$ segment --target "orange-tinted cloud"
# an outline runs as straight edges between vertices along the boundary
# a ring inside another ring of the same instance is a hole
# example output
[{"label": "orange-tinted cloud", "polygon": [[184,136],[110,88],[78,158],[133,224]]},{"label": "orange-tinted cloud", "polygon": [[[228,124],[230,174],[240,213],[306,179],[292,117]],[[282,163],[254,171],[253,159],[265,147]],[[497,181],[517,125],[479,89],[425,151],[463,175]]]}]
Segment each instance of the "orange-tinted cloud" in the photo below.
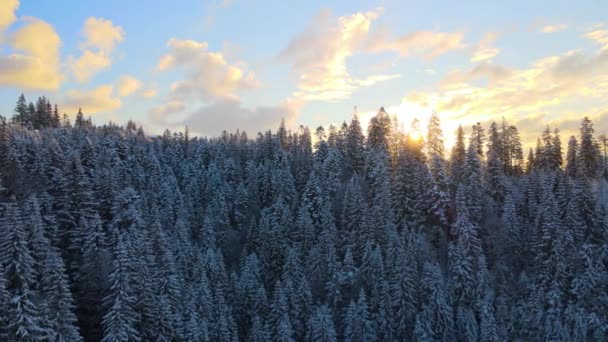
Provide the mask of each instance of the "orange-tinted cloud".
[{"label": "orange-tinted cloud", "polygon": [[19,6],[19,0],[2,0],[2,6],[0,6],[0,34],[7,28],[15,22],[17,18],[16,17],[15,12]]},{"label": "orange-tinted cloud", "polygon": [[293,70],[298,76],[298,90],[294,93],[295,97],[306,100],[321,100],[330,101],[348,98],[352,92],[358,88],[370,86],[376,83],[399,77],[397,74],[373,75],[361,78],[356,78],[351,75],[346,66],[346,60],[358,50],[362,49],[368,39],[372,22],[378,18],[383,9],[377,9],[366,12],[360,12],[335,19],[329,10],[322,11],[301,34],[294,38],[280,54],[279,59],[292,65]]},{"label": "orange-tinted cloud", "polygon": [[[14,52],[7,55],[0,56],[0,85],[21,87],[26,89],[55,90],[60,86],[64,76],[60,73],[60,58],[59,49],[61,45],[61,39],[51,25],[39,19],[31,17],[27,17],[23,19],[26,24],[8,37],[8,43]],[[5,18],[4,23],[11,22]]]},{"label": "orange-tinted cloud", "polygon": [[598,27],[598,29],[585,33],[585,37],[591,40],[595,43],[600,46],[603,51],[608,50],[608,29],[599,29]]},{"label": "orange-tinted cloud", "polygon": [[121,26],[116,26],[109,20],[99,18],[90,17],[85,22],[82,32],[84,40],[81,44],[82,55],[78,58],[70,56],[68,60],[69,67],[75,79],[79,82],[83,83],[88,81],[99,72],[110,67],[112,63],[112,53],[117,45],[124,40],[125,33]]},{"label": "orange-tinted cloud", "polygon": [[398,52],[402,57],[415,56],[421,56],[431,59],[439,56],[451,51],[465,48],[463,32],[445,32],[425,30],[415,31],[393,39],[388,32],[380,30],[375,33],[367,42],[366,50],[370,52],[376,52],[393,51]]},{"label": "orange-tinted cloud", "polygon": [[114,87],[111,85],[103,85],[91,90],[69,90],[65,93],[64,98],[59,101],[60,107],[68,113],[76,113],[80,107],[83,111],[83,113],[92,114],[103,112],[109,112],[120,108],[122,104],[121,99],[115,96],[114,91]]},{"label": "orange-tinted cloud", "polygon": [[118,94],[123,97],[131,95],[140,90],[143,86],[143,82],[130,75],[125,75],[119,80],[118,87]]}]

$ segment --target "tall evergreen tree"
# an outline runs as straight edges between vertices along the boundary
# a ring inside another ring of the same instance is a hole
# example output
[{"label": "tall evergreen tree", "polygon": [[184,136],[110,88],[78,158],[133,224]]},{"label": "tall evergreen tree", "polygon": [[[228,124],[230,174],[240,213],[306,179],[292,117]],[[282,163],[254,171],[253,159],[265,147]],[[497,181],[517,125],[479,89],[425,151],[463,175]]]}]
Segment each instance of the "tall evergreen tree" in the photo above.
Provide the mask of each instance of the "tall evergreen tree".
[{"label": "tall evergreen tree", "polygon": [[37,276],[31,252],[27,244],[24,219],[13,197],[9,202],[4,204],[4,208],[0,223],[2,230],[0,245],[0,262],[3,266],[6,279],[6,290],[9,296],[7,333],[9,340],[44,340],[50,337],[50,332],[44,328],[45,319],[42,308],[44,304],[40,302],[39,292],[34,290],[38,287],[36,281]]}]

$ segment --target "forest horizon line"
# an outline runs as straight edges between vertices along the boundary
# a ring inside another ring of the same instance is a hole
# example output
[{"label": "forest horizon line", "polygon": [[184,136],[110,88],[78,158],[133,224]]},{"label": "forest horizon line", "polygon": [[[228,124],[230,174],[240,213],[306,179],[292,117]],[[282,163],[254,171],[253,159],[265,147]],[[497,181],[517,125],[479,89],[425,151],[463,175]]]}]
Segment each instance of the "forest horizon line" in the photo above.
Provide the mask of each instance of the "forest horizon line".
[{"label": "forest horizon line", "polygon": [[[70,118],[73,117],[74,123],[93,127],[92,116],[86,116],[86,107],[84,113],[81,106],[76,114],[70,115],[66,113],[61,114],[57,104],[53,105],[46,96],[39,96],[36,102],[27,102],[23,92],[17,101],[11,120],[26,127],[37,129],[46,126],[50,127],[71,126]],[[503,135],[510,134],[516,145],[514,153],[519,157],[521,146],[536,144],[535,149],[530,147],[527,153],[527,158],[530,159],[531,153],[538,152],[541,144],[541,135],[554,134],[553,140],[561,139],[559,124],[552,127],[548,123],[544,129],[538,132],[540,136],[535,140],[522,142],[519,136],[518,128],[514,125],[509,124],[503,116],[501,122],[494,120],[488,120],[484,123],[480,122],[470,126],[471,131],[468,138],[480,141],[483,137],[472,137],[477,134],[484,134],[484,124],[488,127],[495,125],[500,129]],[[385,113],[390,121],[391,130],[402,139],[418,140],[425,142],[428,136],[423,133],[420,127],[420,120],[413,115],[411,121],[408,125],[409,129],[404,129],[406,123],[399,120],[396,115],[386,112],[384,106],[380,106],[378,113]],[[133,130],[140,130],[140,133],[152,138],[174,134],[181,134],[190,135],[188,124],[184,125],[182,130],[166,128],[161,134],[152,134],[146,133],[142,126],[129,119],[123,126]],[[341,125],[321,125],[316,127],[312,135],[313,142],[326,138],[328,134],[333,134],[340,129],[344,130],[348,125],[347,120],[344,120]],[[237,128],[232,132],[223,130],[214,135],[201,135],[193,134],[196,139],[210,139],[219,138],[227,134],[247,134],[246,130]],[[606,150],[608,142],[606,135],[602,133],[598,137],[598,142],[603,150]],[[460,123],[455,131],[456,136],[467,134]],[[285,120],[283,117],[277,129],[288,131],[285,125]],[[254,138],[274,129],[269,127],[266,131],[253,132]],[[296,125],[297,130],[306,130],[310,131],[310,127],[303,125]],[[566,142],[576,135],[565,136],[560,143]],[[432,116],[440,121],[441,113],[433,112]],[[111,121],[100,125],[122,126]],[[352,115],[359,121],[356,105]],[[448,146],[444,144],[444,148],[452,149],[456,146]],[[364,130],[362,135],[366,136],[369,132]],[[587,120],[588,116],[581,116]],[[454,145],[459,144],[455,140]],[[375,119],[371,116],[370,121]]]},{"label": "forest horizon line", "polygon": [[570,137],[564,152],[559,129],[545,129],[525,158],[517,127],[506,122],[474,125],[468,137],[460,127],[453,147],[447,151],[439,115],[431,115],[426,132],[416,135],[403,133],[385,111],[379,111],[364,130],[357,115],[340,127],[287,130],[284,124],[251,138],[244,132],[224,133],[214,138],[190,138],[186,132],[169,132],[150,139],[136,123],[95,125],[80,112],[72,122],[44,97],[29,105],[21,96],[10,119],[0,117],[0,340],[117,341],[404,341],[605,340],[608,336],[608,169],[605,137],[597,137],[590,118],[581,117],[579,135]]}]

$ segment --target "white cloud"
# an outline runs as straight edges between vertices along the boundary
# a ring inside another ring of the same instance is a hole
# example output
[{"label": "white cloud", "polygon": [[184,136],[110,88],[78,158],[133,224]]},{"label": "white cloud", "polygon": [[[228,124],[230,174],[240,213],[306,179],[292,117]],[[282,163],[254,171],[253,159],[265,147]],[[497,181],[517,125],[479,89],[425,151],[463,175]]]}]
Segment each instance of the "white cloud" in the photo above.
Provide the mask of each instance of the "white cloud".
[{"label": "white cloud", "polygon": [[116,26],[109,20],[99,18],[89,17],[85,22],[82,32],[84,40],[81,44],[82,55],[77,58],[70,56],[68,60],[68,64],[75,79],[79,82],[83,83],[88,81],[95,75],[101,71],[110,67],[112,63],[112,54],[117,45],[123,41],[125,34],[121,26]]},{"label": "white cloud", "polygon": [[183,70],[183,76],[181,80],[174,82],[171,86],[170,98],[182,100],[188,98],[194,98],[206,101],[212,101],[218,99],[236,99],[241,91],[258,87],[259,83],[252,71],[247,72],[240,66],[229,64],[222,53],[209,51],[207,43],[190,40],[180,40],[172,38],[168,41],[169,53],[161,58],[157,65],[156,70],[160,72],[175,69]]},{"label": "white cloud", "polygon": [[118,89],[118,94],[122,97],[128,96],[133,94],[142,88],[143,82],[137,79],[130,75],[125,75],[119,80]]}]

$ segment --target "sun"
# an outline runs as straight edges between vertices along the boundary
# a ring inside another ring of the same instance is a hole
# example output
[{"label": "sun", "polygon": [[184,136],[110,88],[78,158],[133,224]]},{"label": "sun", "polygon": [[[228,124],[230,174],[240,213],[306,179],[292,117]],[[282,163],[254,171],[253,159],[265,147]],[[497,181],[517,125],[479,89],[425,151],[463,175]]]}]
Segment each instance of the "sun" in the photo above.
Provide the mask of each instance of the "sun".
[{"label": "sun", "polygon": [[412,140],[418,142],[422,140],[422,134],[417,130],[413,130],[409,132],[408,133],[408,138]]}]

